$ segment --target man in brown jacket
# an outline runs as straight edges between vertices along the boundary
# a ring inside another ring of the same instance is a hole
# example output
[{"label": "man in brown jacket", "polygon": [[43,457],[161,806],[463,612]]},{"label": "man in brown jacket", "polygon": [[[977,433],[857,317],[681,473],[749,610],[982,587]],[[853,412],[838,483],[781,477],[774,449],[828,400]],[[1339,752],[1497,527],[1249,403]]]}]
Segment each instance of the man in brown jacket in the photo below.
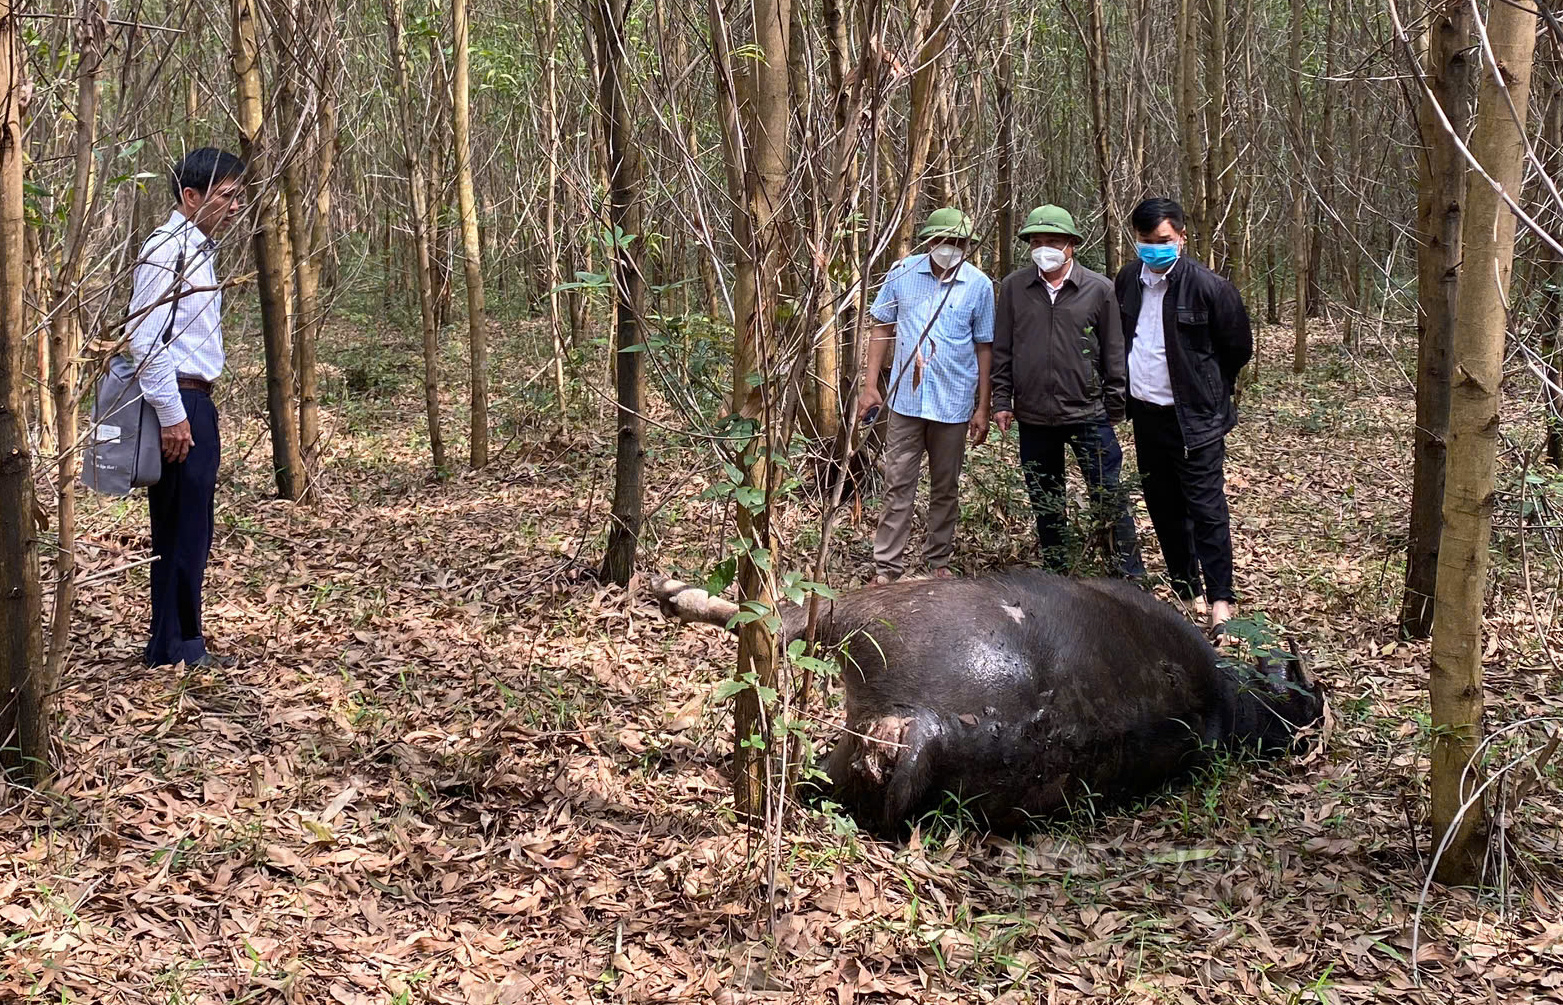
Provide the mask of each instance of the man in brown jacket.
[{"label": "man in brown jacket", "polygon": [[994,423],[1005,432],[1018,419],[1022,469],[1032,503],[1043,561],[1056,571],[1067,572],[1077,564],[1079,549],[1066,546],[1067,517],[1064,449],[1072,449],[1091,494],[1094,523],[1111,573],[1137,579],[1145,575],[1132,515],[1119,483],[1122,453],[1111,425],[1124,420],[1127,374],[1121,317],[1112,281],[1074,261],[1075,249],[1082,239],[1069,212],[1049,204],[1033,210],[1018,235],[1030,243],[1033,260],[1003,279],[995,304],[992,407]]}]

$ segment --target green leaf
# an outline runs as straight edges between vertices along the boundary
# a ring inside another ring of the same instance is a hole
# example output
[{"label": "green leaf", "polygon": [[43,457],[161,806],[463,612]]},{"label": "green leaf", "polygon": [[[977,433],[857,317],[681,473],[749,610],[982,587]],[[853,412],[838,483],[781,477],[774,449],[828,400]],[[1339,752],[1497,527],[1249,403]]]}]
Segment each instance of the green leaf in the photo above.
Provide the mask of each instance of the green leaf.
[{"label": "green leaf", "polygon": [[719,702],[727,700],[750,687],[749,683],[739,679],[729,678],[718,684],[713,693],[713,699]]},{"label": "green leaf", "polygon": [[736,488],[735,495],[736,501],[751,513],[759,513],[765,509],[765,493],[760,489],[753,486],[744,485]]}]

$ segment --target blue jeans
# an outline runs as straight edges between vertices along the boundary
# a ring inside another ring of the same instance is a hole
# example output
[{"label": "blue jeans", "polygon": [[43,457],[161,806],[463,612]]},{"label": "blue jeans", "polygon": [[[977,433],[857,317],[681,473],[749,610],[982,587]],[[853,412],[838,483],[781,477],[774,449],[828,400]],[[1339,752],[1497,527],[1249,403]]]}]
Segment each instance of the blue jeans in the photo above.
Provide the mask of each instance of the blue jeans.
[{"label": "blue jeans", "polygon": [[1072,450],[1089,489],[1093,513],[1091,523],[1103,549],[1104,559],[1111,574],[1131,578],[1143,577],[1145,572],[1128,498],[1120,485],[1122,453],[1111,424],[1101,422],[1054,426],[1019,423],[1020,460],[1036,519],[1037,536],[1045,565],[1060,573],[1073,570],[1083,549],[1068,545],[1067,496],[1065,490],[1065,445]]}]

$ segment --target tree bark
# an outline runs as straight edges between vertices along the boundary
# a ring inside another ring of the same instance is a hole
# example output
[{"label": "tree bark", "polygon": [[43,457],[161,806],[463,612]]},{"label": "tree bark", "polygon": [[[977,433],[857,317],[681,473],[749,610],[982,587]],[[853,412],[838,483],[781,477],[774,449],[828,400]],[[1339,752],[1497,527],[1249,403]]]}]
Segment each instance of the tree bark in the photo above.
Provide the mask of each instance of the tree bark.
[{"label": "tree bark", "polygon": [[[266,361],[268,407],[275,478],[279,496],[296,501],[304,489],[305,477],[293,399],[294,375],[283,255],[276,192],[262,192],[258,201],[254,245]],[[271,177],[270,164],[276,152],[265,131],[255,0],[232,0],[233,62],[237,95],[237,122],[240,134],[240,148],[252,178]]]},{"label": "tree bark", "polygon": [[45,693],[53,693],[61,677],[76,597],[76,544],[77,538],[76,479],[81,458],[76,446],[79,402],[77,390],[81,333],[80,285],[85,248],[98,201],[94,155],[99,111],[98,80],[107,32],[107,0],[82,0],[77,25],[78,50],[73,179],[64,246],[53,292],[48,381],[52,397],[58,455],[56,470],[56,513],[58,548],[55,564],[55,583],[44,679]]},{"label": "tree bark", "polygon": [[[1467,202],[1470,224],[1463,234],[1465,276],[1460,288],[1453,338],[1448,463],[1432,643],[1430,690],[1433,736],[1430,779],[1433,841],[1449,843],[1435,874],[1444,883],[1470,883],[1479,876],[1486,845],[1484,812],[1480,799],[1464,814],[1460,808],[1475,788],[1481,771],[1472,763],[1481,732],[1483,705],[1482,660],[1483,610],[1487,587],[1503,354],[1508,324],[1506,309],[1513,258],[1516,220],[1493,187],[1480,180],[1472,185]],[[1529,9],[1496,1],[1491,5],[1487,28],[1496,64],[1486,68],[1479,86],[1471,152],[1506,192],[1519,193],[1522,180],[1531,70],[1536,37],[1536,18]],[[1498,76],[1506,82],[1513,113],[1504,95]]]},{"label": "tree bark", "polygon": [[1187,55],[1177,60],[1177,110],[1179,117],[1181,154],[1181,194],[1191,241],[1196,256],[1203,258],[1208,244],[1203,167],[1205,152],[1200,129],[1200,103],[1198,65],[1199,16],[1196,0],[1179,0],[1176,28],[1179,40],[1179,51]]},{"label": "tree bark", "polygon": [[642,312],[643,284],[638,264],[641,222],[641,162],[634,132],[634,108],[627,85],[630,79],[626,31],[627,0],[593,0],[592,13],[601,71],[599,98],[609,166],[609,229],[627,240],[614,242],[610,252],[616,307],[616,339],[617,442],[614,495],[607,546],[602,569],[602,577],[626,587],[633,573],[642,518],[644,448],[643,437],[644,380],[643,371],[644,344],[638,327]]},{"label": "tree bark", "polygon": [[1093,143],[1099,195],[1102,204],[1105,229],[1104,248],[1106,275],[1116,276],[1119,268],[1119,251],[1122,228],[1113,186],[1113,163],[1110,132],[1111,126],[1107,79],[1109,60],[1104,11],[1102,0],[1088,0],[1088,23],[1082,26],[1071,8],[1070,15],[1081,34],[1085,48]]},{"label": "tree bark", "polygon": [[1004,2],[999,13],[999,45],[995,92],[998,141],[996,233],[994,237],[996,276],[1001,279],[1014,270],[1014,252],[1017,236],[1013,162],[1015,154],[1013,26],[1013,16],[1010,4]]},{"label": "tree bark", "polygon": [[947,41],[945,25],[949,11],[950,0],[930,0],[931,10],[919,3],[920,15],[926,17],[925,39],[918,53],[918,62],[912,78],[911,115],[908,137],[908,159],[900,197],[901,216],[896,229],[892,247],[898,260],[911,253],[917,210],[925,179],[933,130],[931,126],[935,104],[938,75]]},{"label": "tree bark", "polygon": [[425,404],[432,459],[436,477],[444,477],[447,471],[440,419],[438,356],[438,326],[436,322],[434,279],[431,256],[428,209],[426,203],[426,185],[415,127],[416,121],[411,102],[407,55],[403,27],[401,0],[384,0],[400,116],[404,158],[410,202],[410,221],[412,225],[418,298],[423,334]]},{"label": "tree bark", "polygon": [[[279,0],[273,4],[273,37],[279,70],[276,75],[281,121],[296,139],[299,148],[283,151],[282,183],[287,207],[287,228],[292,254],[296,310],[293,314],[293,360],[298,389],[298,413],[300,448],[306,472],[300,498],[313,498],[313,467],[319,439],[318,384],[315,349],[319,327],[319,259],[310,246],[312,233],[306,198],[305,170],[307,137],[313,132],[302,119],[296,84],[300,77],[297,64],[311,45],[306,45],[300,34],[293,0]],[[317,66],[315,71],[324,76],[324,67]]]},{"label": "tree bark", "polygon": [[[754,7],[754,46],[763,56],[753,62],[753,98],[742,136],[745,200],[742,206],[750,248],[739,256],[739,291],[753,291],[735,305],[735,337],[748,348],[734,357],[733,410],[753,435],[742,457],[747,503],[737,506],[737,531],[745,546],[738,560],[736,581],[739,601],[774,612],[775,598],[770,571],[776,551],[771,525],[771,467],[767,462],[768,452],[785,448],[770,441],[776,432],[767,368],[776,345],[778,270],[774,265],[781,243],[790,136],[789,81],[785,55],[789,52],[790,0],[756,0]],[[761,702],[760,688],[776,689],[778,674],[775,631],[770,619],[762,617],[740,627],[736,676],[742,680],[752,673],[755,684],[735,694],[735,737],[734,760],[735,810],[752,821],[765,818],[771,782],[779,775],[768,755],[768,718]]]},{"label": "tree bark", "polygon": [[1447,0],[1432,12],[1427,49],[1428,83],[1433,97],[1423,96],[1417,109],[1422,145],[1418,210],[1418,317],[1416,415],[1413,448],[1413,484],[1410,514],[1405,587],[1400,616],[1401,631],[1409,638],[1426,638],[1432,631],[1441,534],[1450,401],[1449,364],[1459,290],[1461,250],[1467,172],[1463,157],[1435,115],[1435,99],[1454,129],[1463,136],[1469,128],[1473,87],[1471,42],[1473,25],[1469,6],[1462,0]]},{"label": "tree bark", "polygon": [[32,471],[32,454],[26,427],[25,318],[24,148],[21,120],[25,65],[13,0],[0,0],[0,767],[36,781],[48,776],[50,732],[41,630],[41,594]]},{"label": "tree bark", "polygon": [[1303,22],[1305,7],[1303,0],[1291,0],[1290,63],[1293,93],[1291,97],[1291,130],[1295,161],[1292,183],[1292,219],[1294,292],[1295,300],[1293,323],[1294,344],[1292,365],[1293,373],[1304,373],[1307,367],[1308,346],[1307,323],[1307,305],[1309,237],[1306,207],[1306,187],[1304,183],[1308,155],[1305,143],[1305,115],[1302,73]]},{"label": "tree bark", "polygon": [[560,175],[560,146],[558,106],[558,79],[556,61],[558,45],[556,0],[545,0],[545,124],[548,162],[547,171],[547,192],[544,209],[544,234],[547,257],[548,305],[553,357],[551,369],[554,377],[556,404],[561,431],[568,429],[568,403],[564,367],[566,353],[557,288],[561,283],[556,212]]},{"label": "tree bark", "polygon": [[470,361],[470,465],[476,469],[488,464],[488,349],[482,270],[482,258],[472,171],[470,141],[469,30],[466,0],[452,0],[454,31],[454,59],[452,93],[452,115],[468,313]]}]

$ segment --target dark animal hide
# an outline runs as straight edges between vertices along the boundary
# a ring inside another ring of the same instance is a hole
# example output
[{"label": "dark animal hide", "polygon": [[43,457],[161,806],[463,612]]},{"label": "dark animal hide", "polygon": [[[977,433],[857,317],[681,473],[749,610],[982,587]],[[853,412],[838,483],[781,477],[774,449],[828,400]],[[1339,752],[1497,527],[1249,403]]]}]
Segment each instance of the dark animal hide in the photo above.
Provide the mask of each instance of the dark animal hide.
[{"label": "dark animal hide", "polygon": [[[1200,765],[1216,749],[1249,746],[1270,754],[1287,750],[1297,729],[1322,717],[1323,696],[1297,657],[1251,667],[1223,660],[1187,618],[1145,592],[1119,580],[1072,580],[1033,569],[963,579],[906,581],[821,602],[815,639],[838,656],[845,691],[846,729],[825,762],[837,799],[863,824],[882,833],[898,831],[909,816],[953,792],[994,828],[1009,829],[1091,799],[1119,800],[1152,790]],[[667,615],[726,626],[737,606],[675,580],[659,580],[653,589]],[[792,607],[782,612],[785,638],[802,638],[807,611]]]}]

